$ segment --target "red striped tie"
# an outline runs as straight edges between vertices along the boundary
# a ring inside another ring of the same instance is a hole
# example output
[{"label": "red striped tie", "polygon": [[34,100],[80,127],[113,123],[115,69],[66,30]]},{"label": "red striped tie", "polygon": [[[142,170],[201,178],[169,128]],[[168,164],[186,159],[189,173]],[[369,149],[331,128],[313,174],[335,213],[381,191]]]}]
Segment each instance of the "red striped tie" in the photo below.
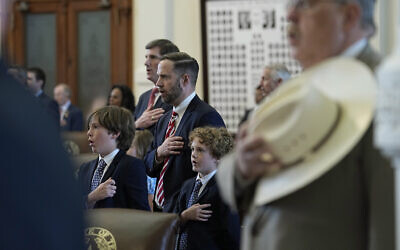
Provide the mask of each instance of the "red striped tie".
[{"label": "red striped tie", "polygon": [[[161,208],[164,206],[164,198],[163,181],[164,175],[166,171],[169,161],[169,157],[166,157],[164,161],[162,170],[161,171],[159,179],[157,186],[156,193],[155,201],[157,205]],[[167,133],[166,131],[165,140],[169,137],[174,135],[176,129],[175,126],[175,122],[178,116],[177,112],[173,112],[170,120],[168,124]]]},{"label": "red striped tie", "polygon": [[154,105],[156,95],[159,91],[159,88],[158,87],[154,87],[151,92],[150,97],[148,103],[147,109],[148,107],[148,109],[153,107]]}]

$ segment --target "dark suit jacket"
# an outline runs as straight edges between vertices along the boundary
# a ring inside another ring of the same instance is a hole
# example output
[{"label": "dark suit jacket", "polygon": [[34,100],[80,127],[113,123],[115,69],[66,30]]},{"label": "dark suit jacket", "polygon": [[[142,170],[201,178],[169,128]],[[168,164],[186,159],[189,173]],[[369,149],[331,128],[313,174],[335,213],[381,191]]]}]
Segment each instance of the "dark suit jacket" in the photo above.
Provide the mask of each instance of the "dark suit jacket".
[{"label": "dark suit jacket", "polygon": [[44,106],[48,113],[52,118],[52,119],[58,126],[59,128],[59,122],[60,116],[59,111],[59,107],[56,101],[51,98],[48,96],[43,92],[38,96],[39,102]]},{"label": "dark suit jacket", "polygon": [[[183,137],[184,147],[180,154],[175,156],[171,156],[169,160],[169,164],[164,176],[164,190],[165,202],[164,211],[172,211],[173,207],[173,202],[171,199],[174,193],[178,191],[184,181],[196,175],[196,173],[192,171],[191,158],[191,151],[189,145],[189,134],[194,128],[204,126],[225,127],[224,121],[217,111],[209,105],[203,101],[196,95],[190,103],[180,121],[178,128],[176,129],[175,136],[179,136]],[[154,159],[157,148],[163,143],[169,121],[172,115],[172,110],[170,110],[161,117],[156,126],[155,137],[150,150],[146,155],[144,160],[146,165],[147,173],[150,177],[159,177],[163,164],[155,165]]]},{"label": "dark suit jacket", "polygon": [[[147,108],[148,102],[150,98],[150,95],[152,91],[152,89],[150,89],[142,94],[139,98],[139,100],[135,110],[134,117],[136,121],[143,113]],[[161,98],[162,97],[159,97],[156,102],[153,108],[163,108],[165,111],[166,112],[172,109],[172,106],[163,102]],[[148,129],[154,136],[155,126],[156,124],[153,125],[146,129]]]},{"label": "dark suit jacket", "polygon": [[[149,207],[147,195],[147,179],[144,166],[142,161],[136,158],[126,155],[125,151],[120,150],[111,163],[103,177],[101,183],[105,182],[110,177],[115,180],[116,186],[117,188],[114,196],[96,202],[94,208],[129,208],[145,210],[149,210]],[[93,160],[82,165],[79,171],[78,177],[81,185],[84,197],[90,193],[91,182],[93,175],[98,163],[98,159]]]},{"label": "dark suit jacket", "polygon": [[64,131],[82,131],[83,129],[83,115],[81,110],[77,107],[71,104],[68,108],[63,117],[63,118],[66,122],[66,124],[65,126],[61,126],[61,130]]},{"label": "dark suit jacket", "polygon": [[[214,175],[209,181],[202,192],[194,203],[205,204],[211,204],[211,207],[206,209],[212,210],[212,214],[208,221],[204,222],[200,221],[188,221],[180,227],[180,233],[187,232],[188,236],[188,249],[196,249],[200,250],[207,249],[225,249],[230,250],[239,249],[240,227],[239,216],[232,213],[227,205],[221,199]],[[182,213],[187,207],[187,203],[193,190],[196,179],[195,177],[184,182],[178,196],[174,211],[176,213]]]},{"label": "dark suit jacket", "polygon": [[[304,249],[323,249],[330,250],[343,249],[362,250],[369,249],[379,250],[384,249],[390,250],[394,249],[394,183],[393,169],[390,163],[373,144],[373,128],[372,123],[368,130],[354,148],[337,164],[329,171],[319,178],[305,187],[280,199],[253,210],[248,217],[253,225],[249,227],[253,249],[279,250]],[[368,45],[357,58],[373,69],[379,64],[380,58]],[[238,201],[240,208],[245,209],[249,205],[254,193],[252,189],[248,189]]]},{"label": "dark suit jacket", "polygon": [[83,219],[82,212],[77,184],[73,177],[72,165],[63,148],[56,126],[52,123],[51,119],[35,97],[30,93],[18,82],[7,74],[5,66],[0,61],[0,116],[2,120],[0,124],[0,156],[1,160],[0,203],[0,220],[2,225],[0,229],[0,249],[40,249],[57,250],[84,249],[83,240]]}]

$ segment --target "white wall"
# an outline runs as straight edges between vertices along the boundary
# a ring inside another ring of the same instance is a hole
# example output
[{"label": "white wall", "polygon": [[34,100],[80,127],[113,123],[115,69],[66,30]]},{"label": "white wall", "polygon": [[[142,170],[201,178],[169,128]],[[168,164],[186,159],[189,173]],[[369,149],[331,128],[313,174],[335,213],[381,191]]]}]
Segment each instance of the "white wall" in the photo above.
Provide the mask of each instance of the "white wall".
[{"label": "white wall", "polygon": [[400,10],[400,5],[397,0],[380,0],[378,5],[379,7],[379,15],[376,19],[378,23],[378,29],[380,30],[379,43],[380,52],[384,55],[387,55],[395,49],[397,36],[400,23],[400,16],[399,18]]}]

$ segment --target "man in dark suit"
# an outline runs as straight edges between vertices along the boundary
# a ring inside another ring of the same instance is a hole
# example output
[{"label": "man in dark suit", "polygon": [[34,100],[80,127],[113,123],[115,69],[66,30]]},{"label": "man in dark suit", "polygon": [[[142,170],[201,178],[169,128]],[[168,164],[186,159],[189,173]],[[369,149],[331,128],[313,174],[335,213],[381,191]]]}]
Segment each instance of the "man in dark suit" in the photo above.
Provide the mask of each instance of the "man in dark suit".
[{"label": "man in dark suit", "polygon": [[130,147],[134,134],[134,127],[132,113],[127,109],[115,106],[106,106],[94,112],[89,118],[88,140],[93,152],[99,154],[98,158],[81,166],[78,176],[86,202],[86,208],[127,208],[149,210],[149,206],[147,196],[147,180],[144,165],[142,161],[136,158],[126,155],[125,151]]},{"label": "man in dark suit", "polygon": [[148,129],[154,134],[155,125],[161,116],[172,108],[172,106],[163,102],[159,96],[158,89],[155,85],[158,79],[157,70],[160,59],[165,54],[179,51],[178,47],[170,41],[166,39],[159,39],[149,42],[146,46],[145,62],[144,64],[146,68],[147,79],[154,83],[154,87],[141,95],[135,110],[135,125],[136,129]]},{"label": "man in dark suit", "polygon": [[45,94],[43,90],[46,82],[46,76],[43,70],[39,68],[35,67],[34,67],[27,69],[27,82],[26,80],[27,85],[30,90],[38,99],[42,105],[53,119],[54,123],[55,121],[58,126],[59,122],[59,108],[57,102],[56,102],[51,98]]},{"label": "man in dark suit", "polygon": [[54,89],[54,98],[59,105],[60,115],[60,126],[62,131],[83,131],[83,115],[81,110],[77,107],[71,104],[71,100],[70,100],[72,92],[69,86],[65,84],[58,84]]},{"label": "man in dark suit", "polygon": [[[231,182],[223,181],[219,182],[223,194],[230,204],[247,214],[247,224],[245,232],[249,236],[246,246],[255,249],[280,250],[295,249],[395,249],[394,232],[394,179],[392,166],[373,145],[373,133],[372,124],[354,148],[328,172],[303,188],[282,198],[265,205],[252,207],[255,187],[258,180],[268,168],[279,166],[279,161],[270,156],[267,161],[261,156],[273,154],[268,147],[268,143],[258,136],[247,133],[246,128],[242,129],[238,136],[236,151],[221,162],[218,180],[235,179]],[[368,39],[375,31],[373,18],[374,0],[333,1],[295,1],[291,2],[288,13],[289,27],[289,39],[295,57],[305,69],[309,68],[333,56],[346,56],[356,58],[373,69],[380,63],[380,56],[368,45]]]},{"label": "man in dark suit", "polygon": [[197,79],[199,68],[197,61],[186,53],[180,52],[166,54],[162,57],[158,67],[158,72],[159,78],[156,85],[160,90],[162,100],[167,103],[173,106],[173,109],[164,114],[157,123],[155,131],[155,137],[151,149],[145,157],[145,163],[148,175],[152,177],[157,177],[157,183],[155,197],[155,209],[161,209],[164,211],[171,211],[173,207],[172,195],[178,191],[185,180],[194,176],[196,174],[191,169],[190,157],[191,153],[188,144],[188,138],[189,134],[195,127],[206,126],[225,127],[224,121],[217,111],[198,97],[195,92],[195,87]]}]

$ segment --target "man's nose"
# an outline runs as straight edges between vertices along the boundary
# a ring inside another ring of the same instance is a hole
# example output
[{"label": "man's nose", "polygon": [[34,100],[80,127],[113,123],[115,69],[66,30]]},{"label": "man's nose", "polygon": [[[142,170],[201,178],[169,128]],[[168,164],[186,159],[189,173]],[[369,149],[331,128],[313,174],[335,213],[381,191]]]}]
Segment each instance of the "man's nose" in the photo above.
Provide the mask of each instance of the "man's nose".
[{"label": "man's nose", "polygon": [[161,87],[162,85],[160,78],[159,76],[156,83],[157,88],[158,87]]}]

